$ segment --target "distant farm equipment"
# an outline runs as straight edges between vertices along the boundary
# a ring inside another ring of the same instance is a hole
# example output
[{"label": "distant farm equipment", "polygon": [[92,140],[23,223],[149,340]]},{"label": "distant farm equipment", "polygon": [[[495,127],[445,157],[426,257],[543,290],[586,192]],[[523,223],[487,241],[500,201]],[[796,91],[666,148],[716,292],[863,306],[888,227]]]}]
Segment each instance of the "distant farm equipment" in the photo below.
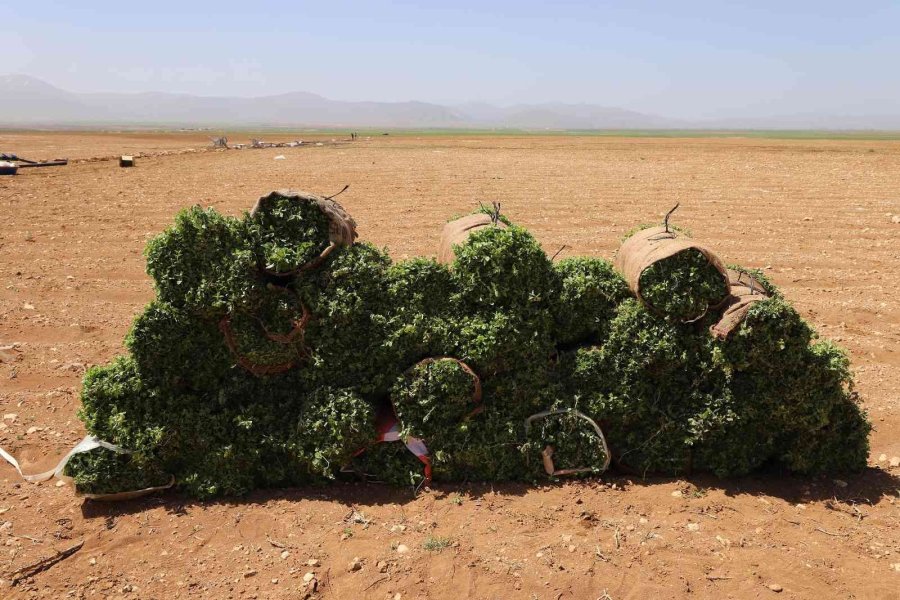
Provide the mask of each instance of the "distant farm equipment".
[{"label": "distant farm equipment", "polygon": [[359,139],[359,135],[355,133],[351,133],[349,139],[332,139],[329,141],[309,141],[297,140],[272,142],[263,140],[259,138],[251,138],[249,143],[229,143],[226,136],[210,138],[213,149],[228,149],[232,150],[255,149],[282,148],[308,147],[313,146],[338,145],[350,141],[354,141]]},{"label": "distant farm equipment", "polygon": [[25,168],[47,167],[56,166],[64,166],[68,164],[68,159],[58,159],[43,161],[35,161],[28,159],[22,158],[14,154],[6,154],[4,153],[0,155],[0,175],[15,175],[18,169]]}]

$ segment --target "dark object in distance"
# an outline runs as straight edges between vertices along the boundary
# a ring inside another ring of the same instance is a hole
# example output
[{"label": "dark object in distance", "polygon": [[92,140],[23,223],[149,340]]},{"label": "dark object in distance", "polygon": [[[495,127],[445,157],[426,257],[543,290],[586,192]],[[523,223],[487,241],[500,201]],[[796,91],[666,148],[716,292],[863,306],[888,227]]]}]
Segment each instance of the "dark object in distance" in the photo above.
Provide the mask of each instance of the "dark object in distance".
[{"label": "dark object in distance", "polygon": [[27,162],[23,164],[18,164],[19,168],[30,168],[43,167],[60,166],[64,166],[68,164],[67,159],[56,159],[51,161],[35,162]]},{"label": "dark object in distance", "polygon": [[[0,154],[0,161],[8,161],[14,163],[14,166],[18,168],[54,166],[62,166],[67,165],[67,159],[55,159],[52,161],[44,161],[40,162],[22,158],[14,154],[4,154]],[[1,173],[4,174],[15,174],[15,172],[11,173]]]},{"label": "dark object in distance", "polygon": [[119,167],[133,167],[135,164],[134,157],[130,155],[122,155],[119,159]]}]

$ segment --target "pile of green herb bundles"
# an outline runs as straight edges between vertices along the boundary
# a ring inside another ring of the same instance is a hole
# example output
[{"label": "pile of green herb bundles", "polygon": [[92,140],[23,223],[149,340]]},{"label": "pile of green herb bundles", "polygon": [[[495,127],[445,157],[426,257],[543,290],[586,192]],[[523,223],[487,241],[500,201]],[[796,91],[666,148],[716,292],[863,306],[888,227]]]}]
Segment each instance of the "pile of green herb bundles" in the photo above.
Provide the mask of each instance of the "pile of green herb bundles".
[{"label": "pile of green herb bundles", "polygon": [[640,230],[625,240],[614,265],[600,258],[571,258],[552,263],[534,237],[492,208],[447,223],[437,260],[422,258],[393,263],[384,251],[356,240],[356,222],[332,199],[294,192],[273,192],[239,219],[194,206],[147,246],[147,267],[157,295],[135,322],[125,342],[130,353],[85,375],[80,416],[91,434],[128,452],[100,447],[73,457],[64,469],[83,494],[106,494],[158,487],[170,483],[198,498],[241,494],[256,488],[310,484],[347,476],[417,487],[432,481],[527,481],[602,473],[608,466],[645,475],[704,471],[727,477],[769,467],[810,474],[860,470],[865,466],[870,425],[856,403],[846,354],[822,340],[761,274],[723,265],[713,252],[665,226]]}]

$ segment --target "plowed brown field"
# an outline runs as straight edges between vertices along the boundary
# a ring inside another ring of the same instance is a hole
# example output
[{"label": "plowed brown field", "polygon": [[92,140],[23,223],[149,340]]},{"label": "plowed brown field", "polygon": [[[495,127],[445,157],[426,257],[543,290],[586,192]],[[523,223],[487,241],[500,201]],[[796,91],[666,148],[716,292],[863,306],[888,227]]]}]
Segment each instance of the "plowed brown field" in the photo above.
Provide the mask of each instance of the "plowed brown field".
[{"label": "plowed brown field", "polygon": [[[68,486],[25,484],[5,462],[0,468],[0,597],[20,598],[445,598],[634,599],[672,597],[721,598],[900,598],[900,467],[890,465],[900,448],[900,142],[737,139],[635,139],[596,137],[382,136],[334,145],[243,151],[201,151],[208,139],[198,134],[0,133],[0,150],[32,158],[82,158],[67,167],[25,170],[0,182],[0,445],[18,457],[29,472],[51,465],[84,434],[76,415],[82,370],[116,356],[132,319],[153,294],[142,256],[144,242],[168,225],[177,210],[197,202],[236,215],[269,190],[290,187],[328,194],[351,184],[339,200],[356,218],[362,238],[387,247],[394,258],[435,254],[441,224],[480,201],[500,200],[507,215],[533,232],[550,254],[611,256],[622,234],[637,224],[657,219],[678,200],[682,205],[675,218],[728,261],[764,268],[805,317],[851,352],[860,395],[875,426],[869,470],[843,481],[768,475],[726,481],[700,476],[685,480],[608,477],[601,481],[532,488],[511,485],[440,487],[413,498],[408,491],[349,484],[320,488],[261,492],[237,499],[202,504],[171,494],[118,504],[81,502]],[[15,571],[84,540],[84,546],[71,556],[12,586]],[[134,169],[119,169],[115,161],[84,159],[143,152]]]}]

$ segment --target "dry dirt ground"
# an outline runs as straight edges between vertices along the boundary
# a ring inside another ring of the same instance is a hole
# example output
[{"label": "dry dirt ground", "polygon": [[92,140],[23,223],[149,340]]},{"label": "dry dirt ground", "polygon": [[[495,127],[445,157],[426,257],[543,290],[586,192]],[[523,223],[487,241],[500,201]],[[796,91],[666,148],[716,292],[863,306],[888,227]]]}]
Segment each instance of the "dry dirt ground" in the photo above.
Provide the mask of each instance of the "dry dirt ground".
[{"label": "dry dirt ground", "polygon": [[[480,201],[499,200],[510,217],[532,230],[548,251],[610,257],[621,235],[637,223],[656,220],[678,200],[682,205],[675,219],[731,262],[764,268],[810,321],[851,351],[861,397],[875,426],[868,471],[840,480],[768,475],[725,481],[703,476],[682,480],[609,477],[599,481],[532,488],[510,485],[441,487],[412,498],[410,492],[348,483],[324,488],[266,491],[238,499],[201,503],[171,494],[118,504],[81,501],[68,486],[24,483],[5,462],[0,468],[0,597],[71,598],[426,598],[620,599],[662,597],[731,598],[900,598],[900,405],[900,215],[900,142],[721,139],[624,139],[597,137],[381,136],[338,145],[220,152],[198,151],[209,141],[201,134],[0,133],[0,150],[34,158],[87,158],[146,152],[133,169],[121,169],[111,160],[87,161],[0,178],[0,409],[0,445],[15,454],[31,472],[51,464],[84,435],[76,414],[82,369],[114,358],[132,319],[153,294],[141,254],[146,240],[168,225],[177,209],[199,202],[236,215],[271,189],[293,187],[327,194],[352,185],[339,199],[358,221],[361,237],[387,247],[394,258],[435,254],[441,224]],[[11,585],[17,570],[84,540],[82,549],[47,569]]]}]

